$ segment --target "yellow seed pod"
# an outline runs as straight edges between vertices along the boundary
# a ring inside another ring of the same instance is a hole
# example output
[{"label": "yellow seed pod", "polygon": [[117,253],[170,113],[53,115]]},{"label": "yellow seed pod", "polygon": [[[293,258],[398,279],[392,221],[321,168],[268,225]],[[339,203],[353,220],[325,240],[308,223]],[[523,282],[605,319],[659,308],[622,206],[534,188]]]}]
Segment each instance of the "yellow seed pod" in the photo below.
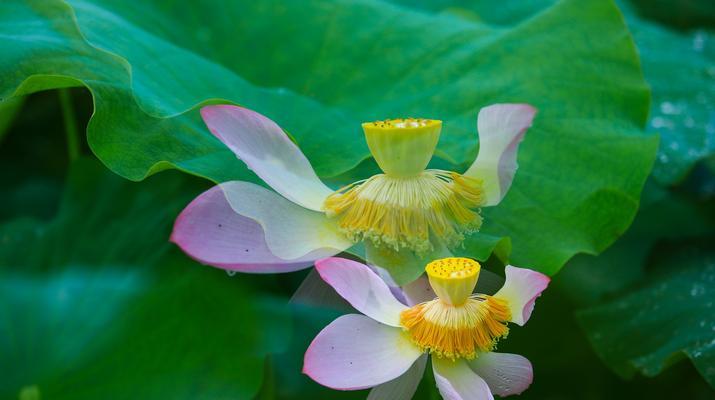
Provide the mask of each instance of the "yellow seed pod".
[{"label": "yellow seed pod", "polygon": [[371,153],[385,174],[395,177],[412,177],[423,171],[427,166],[434,152],[440,136],[442,121],[427,119],[405,118],[407,119],[393,119],[381,121],[367,122],[362,124],[368,146]]},{"label": "yellow seed pod", "polygon": [[432,287],[436,294],[444,301],[452,305],[457,306],[464,304],[472,293],[476,285],[479,275],[481,267],[477,261],[468,258],[456,257],[451,257],[433,261],[428,264],[425,269]]}]

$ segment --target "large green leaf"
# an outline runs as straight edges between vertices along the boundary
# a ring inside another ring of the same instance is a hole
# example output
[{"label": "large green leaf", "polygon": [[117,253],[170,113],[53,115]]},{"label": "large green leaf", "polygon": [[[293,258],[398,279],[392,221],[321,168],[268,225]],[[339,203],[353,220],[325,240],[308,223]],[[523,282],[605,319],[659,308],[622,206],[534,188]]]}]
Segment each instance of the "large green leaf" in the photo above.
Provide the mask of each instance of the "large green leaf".
[{"label": "large green leaf", "polygon": [[495,102],[529,102],[541,110],[520,151],[520,170],[510,194],[499,208],[485,211],[484,235],[467,242],[466,252],[484,257],[498,244],[504,259],[512,243],[511,261],[553,274],[576,252],[598,253],[625,230],[637,209],[640,190],[654,158],[656,138],[642,131],[648,109],[648,95],[634,47],[617,7],[610,1],[587,0],[538,3],[537,10],[518,11],[520,18],[503,17],[504,25],[497,26],[451,14],[430,14],[383,2],[337,1],[202,2],[189,5],[173,1],[131,3],[107,0],[33,3],[3,2],[0,17],[0,44],[5,50],[0,65],[0,98],[55,87],[84,84],[94,95],[96,110],[88,129],[90,146],[103,162],[119,174],[134,180],[172,166],[213,180],[250,179],[247,170],[205,130],[198,116],[197,105],[220,98],[256,109],[282,124],[295,138],[322,176],[336,175],[354,167],[369,154],[360,133],[359,121],[416,114],[445,120],[445,129],[438,154],[454,163],[453,168],[463,169],[476,153],[475,119],[479,108]]},{"label": "large green leaf", "polygon": [[696,251],[687,248],[662,257],[642,288],[606,304],[579,312],[580,323],[587,330],[590,341],[604,361],[622,375],[631,376],[636,370],[648,376],[657,375],[666,367],[684,356],[688,357],[711,386],[715,387],[715,300],[715,254],[712,250]]},{"label": "large green leaf", "polygon": [[660,134],[661,142],[653,172],[655,178],[665,184],[671,184],[683,179],[695,163],[715,153],[715,35],[713,31],[701,29],[688,32],[683,32],[640,17],[626,1],[619,2],[623,8],[641,56],[645,75],[653,90],[653,99],[648,126],[648,130]]},{"label": "large green leaf", "polygon": [[497,8],[491,0],[390,0],[390,2],[406,7],[437,13],[447,13],[454,14],[467,19],[497,26],[509,26],[523,21],[534,16],[543,10],[556,4],[559,0],[532,0],[528,1],[518,0],[502,0]]},{"label": "large green leaf", "polygon": [[598,256],[580,255],[573,258],[562,271],[556,284],[569,294],[573,302],[582,306],[591,306],[647,278],[646,263],[659,242],[674,240],[684,240],[715,232],[715,216],[712,211],[715,202],[699,199],[686,193],[664,189],[652,180],[646,184],[640,209],[631,227],[615,244]]},{"label": "large green leaf", "polygon": [[182,176],[173,174],[139,184],[128,182],[114,175],[92,160],[81,160],[73,166],[58,216],[46,223],[31,219],[18,219],[0,225],[0,362],[6,367],[0,379],[0,398],[17,398],[19,392],[28,398],[38,393],[47,399],[94,399],[161,398],[186,399],[249,398],[258,391],[262,380],[265,354],[284,349],[282,336],[289,333],[289,321],[280,303],[270,297],[256,294],[249,281],[228,278],[221,270],[207,270],[173,251],[166,239],[173,218],[196,188],[187,187]]},{"label": "large green leaf", "polygon": [[679,0],[630,0],[638,12],[649,19],[653,19],[659,21],[664,24],[680,28],[691,28],[701,26],[715,26],[715,3],[710,0],[689,0],[685,1]]},{"label": "large green leaf", "polygon": [[16,97],[6,101],[0,102],[0,143],[13,121],[15,116],[19,111],[24,101],[24,97]]},{"label": "large green leaf", "polygon": [[[497,351],[523,355],[531,361],[534,371],[534,380],[529,389],[516,398],[520,400],[569,399],[593,400],[600,399],[653,399],[676,398],[706,400],[712,398],[712,390],[691,366],[684,364],[670,369],[655,379],[637,376],[629,380],[623,380],[598,359],[585,335],[579,334],[581,330],[573,312],[579,307],[571,301],[571,296],[563,291],[564,286],[559,284],[564,273],[570,269],[568,265],[565,270],[556,277],[551,285],[537,301],[534,311],[528,323],[523,327],[512,326],[508,337],[500,342]],[[610,317],[622,321],[630,317],[619,313]]]},{"label": "large green leaf", "polygon": [[[712,29],[694,28],[699,23],[712,27],[711,21],[715,20],[715,3],[708,1],[646,0],[621,0],[617,2],[623,11],[639,51],[646,79],[652,88],[653,97],[647,130],[662,136],[653,176],[661,183],[672,184],[682,179],[696,162],[712,155],[715,151],[715,42]],[[494,7],[491,1],[425,0],[410,1],[392,0],[397,2],[433,12],[445,12],[498,25],[507,25],[533,16],[546,5],[554,4],[556,0],[543,0],[531,1],[507,0],[500,2],[500,7]],[[677,31],[677,27],[690,27],[690,31]]]},{"label": "large green leaf", "polygon": [[[702,321],[697,319],[698,312],[713,313],[706,305],[714,296],[700,300],[678,291],[691,290],[688,286],[703,283],[708,266],[707,257],[695,254],[690,257],[679,257],[667,249],[673,246],[693,247],[704,234],[710,247],[715,229],[715,198],[712,191],[714,175],[699,165],[683,185],[665,190],[653,179],[646,186],[640,210],[628,232],[610,248],[597,257],[582,255],[571,260],[555,282],[555,286],[568,294],[570,300],[585,310],[582,316],[582,327],[604,362],[625,377],[639,370],[648,376],[659,374],[683,353],[692,352],[694,363],[711,384],[714,359],[692,350],[699,346],[697,337],[715,339],[715,331],[703,331]],[[674,286],[664,294],[659,290],[670,285]]]}]

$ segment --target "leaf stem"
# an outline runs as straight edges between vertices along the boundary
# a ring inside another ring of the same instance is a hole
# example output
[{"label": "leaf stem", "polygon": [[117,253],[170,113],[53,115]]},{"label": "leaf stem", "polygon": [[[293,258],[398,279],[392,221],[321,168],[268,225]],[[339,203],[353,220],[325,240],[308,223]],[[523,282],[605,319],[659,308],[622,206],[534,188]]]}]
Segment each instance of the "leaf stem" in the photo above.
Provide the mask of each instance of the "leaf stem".
[{"label": "leaf stem", "polygon": [[80,154],[80,148],[79,135],[71,96],[69,89],[63,88],[58,90],[61,109],[63,117],[67,142],[68,155],[71,162],[77,159]]}]

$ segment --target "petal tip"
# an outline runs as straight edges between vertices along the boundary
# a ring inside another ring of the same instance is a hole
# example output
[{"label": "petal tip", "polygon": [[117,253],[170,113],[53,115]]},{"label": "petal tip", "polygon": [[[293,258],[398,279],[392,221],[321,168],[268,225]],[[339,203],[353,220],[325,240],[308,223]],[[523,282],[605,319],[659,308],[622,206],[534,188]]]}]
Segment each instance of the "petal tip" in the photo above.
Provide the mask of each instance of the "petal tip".
[{"label": "petal tip", "polygon": [[538,109],[534,106],[530,104],[526,103],[518,103],[515,105],[519,106],[523,108],[530,113],[536,115],[534,114],[538,113]]},{"label": "petal tip", "polygon": [[334,263],[348,262],[349,263],[354,261],[346,258],[340,257],[327,257],[316,260],[314,264],[316,269],[323,279],[327,281],[325,276],[323,275],[328,269],[332,267]]},{"label": "petal tip", "polygon": [[206,120],[215,117],[219,113],[223,111],[234,112],[250,112],[254,113],[256,112],[243,107],[231,104],[214,104],[201,107],[200,112],[201,115],[205,122]]},{"label": "petal tip", "polygon": [[318,271],[320,271],[320,269],[323,269],[327,267],[323,265],[329,262],[334,259],[341,259],[338,257],[329,257],[325,258],[322,258],[315,261],[315,266]]},{"label": "petal tip", "polygon": [[183,250],[184,250],[183,246],[183,242],[182,227],[185,221],[187,210],[191,204],[189,204],[176,218],[173,225],[171,234],[168,241],[175,244]]},{"label": "petal tip", "polygon": [[316,373],[316,369],[313,363],[314,359],[313,352],[317,340],[320,335],[320,334],[314,338],[306,350],[303,360],[303,364],[301,372],[310,378],[314,381],[324,386],[327,386],[322,382],[320,381],[320,377]]},{"label": "petal tip", "polygon": [[538,109],[533,105],[526,103],[497,103],[482,108],[479,112],[480,116],[486,116],[486,114],[496,115],[511,114],[519,114],[524,117],[523,122],[525,126],[524,129],[530,127],[536,114],[538,113]]},{"label": "petal tip", "polygon": [[529,119],[530,121],[529,126],[531,126],[533,122],[533,120],[538,113],[538,109],[535,107],[529,104],[525,103],[521,105],[523,106],[525,110],[525,114],[529,115]]},{"label": "petal tip", "polygon": [[319,361],[319,354],[314,354],[318,344],[320,338],[321,338],[328,327],[326,327],[312,340],[305,352],[301,372],[317,383],[328,388],[341,391],[363,389],[362,387],[353,388],[351,387],[342,387],[331,383],[321,375],[320,366],[314,364]]},{"label": "petal tip", "polygon": [[519,293],[521,312],[521,318],[515,318],[512,322],[523,327],[529,319],[534,309],[536,300],[548,286],[551,280],[550,277],[540,272],[525,268],[516,267],[512,265],[507,265],[505,269],[508,281],[512,280],[522,293]]},{"label": "petal tip", "polygon": [[200,108],[200,113],[203,119],[205,120],[213,114],[218,109],[219,105],[207,105],[209,106],[204,106]]},{"label": "petal tip", "polygon": [[550,284],[551,279],[548,275],[532,269],[519,267],[510,264],[505,267],[505,270],[509,270],[515,273],[522,275],[527,276],[531,279],[538,281],[546,285]]}]

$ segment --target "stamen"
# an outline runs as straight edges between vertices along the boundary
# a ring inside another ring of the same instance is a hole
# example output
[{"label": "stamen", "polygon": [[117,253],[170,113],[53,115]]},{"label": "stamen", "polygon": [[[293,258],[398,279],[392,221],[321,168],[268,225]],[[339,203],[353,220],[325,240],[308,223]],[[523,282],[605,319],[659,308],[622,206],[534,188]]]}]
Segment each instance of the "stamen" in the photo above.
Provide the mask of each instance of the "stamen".
[{"label": "stamen", "polygon": [[413,177],[406,178],[394,177],[387,174],[376,175],[364,181],[356,182],[337,191],[326,199],[324,206],[327,216],[338,218],[338,224],[341,230],[347,237],[356,242],[367,239],[371,240],[375,245],[386,245],[396,250],[407,247],[420,254],[424,254],[432,249],[430,234],[434,234],[449,247],[457,247],[464,239],[464,235],[478,230],[481,224],[481,217],[476,209],[483,201],[482,181],[462,176],[456,173],[438,170],[426,170]]},{"label": "stamen", "polygon": [[452,306],[438,298],[412,307],[401,314],[401,323],[408,333],[412,341],[425,352],[429,352],[440,357],[474,359],[478,353],[491,351],[495,349],[497,341],[501,338],[507,336],[509,330],[506,323],[510,318],[510,312],[506,301],[485,295],[476,295],[471,297],[461,306]]}]

